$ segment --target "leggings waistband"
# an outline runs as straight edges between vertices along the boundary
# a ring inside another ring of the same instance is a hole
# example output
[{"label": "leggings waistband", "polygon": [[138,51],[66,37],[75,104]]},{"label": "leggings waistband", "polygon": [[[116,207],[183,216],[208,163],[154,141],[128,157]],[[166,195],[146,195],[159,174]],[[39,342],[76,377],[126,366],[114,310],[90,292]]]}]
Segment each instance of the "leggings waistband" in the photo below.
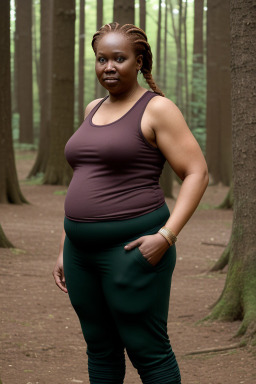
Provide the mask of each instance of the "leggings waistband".
[{"label": "leggings waistband", "polygon": [[67,236],[74,244],[85,245],[97,245],[97,247],[104,246],[114,246],[124,242],[128,242],[144,234],[154,233],[163,226],[170,216],[170,212],[166,203],[163,206],[151,212],[131,219],[95,222],[79,222],[71,220],[65,217],[64,222],[64,228]]}]

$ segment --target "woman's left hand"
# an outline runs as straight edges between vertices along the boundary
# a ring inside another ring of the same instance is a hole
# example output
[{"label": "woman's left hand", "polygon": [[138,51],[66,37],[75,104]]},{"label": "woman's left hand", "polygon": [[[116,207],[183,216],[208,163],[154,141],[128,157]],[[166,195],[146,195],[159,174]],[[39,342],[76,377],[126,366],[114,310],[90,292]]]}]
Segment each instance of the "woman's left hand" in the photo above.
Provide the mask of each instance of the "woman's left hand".
[{"label": "woman's left hand", "polygon": [[158,264],[159,260],[160,261],[164,254],[170,246],[166,239],[159,233],[155,233],[157,234],[143,236],[127,244],[124,248],[124,249],[128,251],[136,247],[138,247],[143,256],[147,259],[148,262],[154,266]]}]

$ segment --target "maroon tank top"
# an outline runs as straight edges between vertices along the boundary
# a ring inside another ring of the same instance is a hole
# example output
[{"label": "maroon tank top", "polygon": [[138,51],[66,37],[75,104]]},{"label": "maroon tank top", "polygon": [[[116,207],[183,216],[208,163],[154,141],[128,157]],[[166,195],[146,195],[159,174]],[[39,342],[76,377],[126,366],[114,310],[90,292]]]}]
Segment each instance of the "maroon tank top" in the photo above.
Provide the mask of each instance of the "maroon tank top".
[{"label": "maroon tank top", "polygon": [[77,221],[89,222],[130,219],[150,212],[162,206],[165,202],[163,191],[159,185],[159,178],[166,160],[158,148],[153,147],[145,138],[141,130],[141,119],[148,102],[157,94],[147,90],[126,114],[117,120],[111,123],[103,125],[95,125],[92,121],[93,116],[102,103],[106,100],[107,96],[96,105],[67,143],[65,147],[65,157],[73,169],[73,176],[68,189],[65,201],[65,214],[67,218]]}]

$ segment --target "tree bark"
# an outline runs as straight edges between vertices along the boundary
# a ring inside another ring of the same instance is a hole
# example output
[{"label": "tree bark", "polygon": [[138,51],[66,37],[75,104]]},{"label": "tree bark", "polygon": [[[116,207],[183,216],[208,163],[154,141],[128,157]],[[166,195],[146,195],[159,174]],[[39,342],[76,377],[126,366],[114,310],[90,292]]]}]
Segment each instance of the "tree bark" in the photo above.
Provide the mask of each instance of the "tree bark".
[{"label": "tree bark", "polygon": [[79,21],[79,53],[78,74],[78,89],[79,119],[80,123],[82,123],[84,118],[84,108],[85,110],[84,101],[84,66],[85,44],[85,0],[80,0]]},{"label": "tree bark", "polygon": [[40,68],[39,59],[40,55],[38,54],[37,43],[37,38],[38,40],[37,33],[37,24],[35,7],[35,3],[33,3],[32,6],[32,27],[31,31],[32,35],[32,55],[35,66],[36,77],[36,81],[38,89],[39,95],[39,103],[41,104],[40,82]]},{"label": "tree bark", "polygon": [[9,203],[20,204],[24,202],[27,202],[21,193],[18,181],[14,157],[12,138],[11,115],[11,99],[10,78],[11,80],[10,71],[10,1],[4,1],[1,6],[0,19],[0,55],[1,59],[0,74],[0,139],[0,203]]},{"label": "tree bark", "polygon": [[167,90],[167,66],[168,48],[167,40],[168,28],[168,14],[167,1],[165,0],[165,4],[164,21],[164,54],[163,73],[163,87],[165,94]]},{"label": "tree bark", "polygon": [[146,31],[146,1],[144,0],[140,0],[140,28],[144,31]]},{"label": "tree bark", "polygon": [[255,338],[256,332],[256,258],[255,239],[256,217],[256,164],[255,159],[256,137],[256,119],[255,108],[256,90],[255,81],[256,53],[255,41],[256,37],[255,16],[255,3],[251,0],[230,0],[231,42],[231,69],[232,91],[232,133],[234,192],[234,216],[232,229],[229,267],[225,287],[219,300],[209,317],[213,319],[231,320],[243,320],[237,334],[240,335],[246,332],[248,336]]},{"label": "tree bark", "polygon": [[211,174],[214,184],[221,182],[225,185],[230,185],[232,177],[232,162],[231,139],[231,89],[230,66],[230,41],[229,0],[216,0],[214,1],[208,1],[207,24],[207,115],[206,122],[207,128],[206,151],[206,156],[209,172]]},{"label": "tree bark", "polygon": [[49,144],[50,130],[51,108],[51,82],[52,60],[52,24],[53,4],[52,0],[45,0],[40,2],[41,12],[41,20],[40,27],[41,31],[40,36],[40,93],[40,130],[39,145],[36,160],[28,176],[29,177],[35,176],[39,173],[45,173],[48,159],[49,157]]},{"label": "tree bark", "polygon": [[181,43],[182,21],[182,0],[179,0],[179,10],[178,31],[175,24],[175,20],[174,18],[172,0],[168,0],[169,5],[170,9],[172,24],[174,37],[176,48],[177,59],[176,72],[176,84],[175,89],[176,103],[183,113],[182,85],[182,56]]},{"label": "tree bark", "polygon": [[172,169],[167,161],[166,160],[160,179],[160,185],[163,190],[165,197],[173,198],[173,173]]},{"label": "tree bark", "polygon": [[188,62],[187,35],[187,0],[185,0],[184,11],[183,21],[184,37],[184,76],[185,94],[185,98],[184,115],[187,122],[189,123],[189,96],[188,77]]},{"label": "tree bark", "polygon": [[134,8],[134,0],[125,0],[127,1],[119,0],[114,0],[114,6],[113,21],[118,23],[122,25],[127,23],[134,24],[135,11]]},{"label": "tree bark", "polygon": [[[13,80],[12,100],[12,112],[14,113],[18,113],[18,34],[19,36],[18,29],[18,25],[16,21],[15,25],[14,42],[14,61]],[[16,14],[17,5],[16,7],[17,0],[15,0],[15,12]]]},{"label": "tree bark", "polygon": [[232,209],[233,207],[234,202],[233,189],[233,182],[232,182],[228,192],[225,198],[221,204],[216,208],[220,209]]},{"label": "tree bark", "polygon": [[22,143],[33,143],[33,107],[32,84],[32,8],[32,4],[31,0],[17,0],[16,17],[17,29],[18,33],[17,37],[18,41],[17,45],[18,49],[17,55],[18,65],[18,107],[20,118],[20,128],[19,141]]},{"label": "tree bark", "polygon": [[10,241],[9,241],[4,232],[0,223],[0,248],[14,248],[14,247]]},{"label": "tree bark", "polygon": [[192,82],[191,109],[191,122],[190,126],[192,131],[196,129],[203,129],[205,126],[205,89],[206,85],[204,75],[203,47],[203,22],[204,4],[204,0],[194,0],[194,27],[193,50]]},{"label": "tree bark", "polygon": [[162,83],[160,78],[161,74],[161,39],[162,19],[162,9],[161,4],[162,0],[159,0],[158,3],[158,24],[157,31],[156,50],[156,82],[159,86],[161,88]]},{"label": "tree bark", "polygon": [[229,243],[225,249],[220,257],[214,265],[210,270],[210,272],[220,271],[220,270],[224,269],[225,266],[228,265],[230,256],[231,246],[231,241],[229,241]]},{"label": "tree bark", "polygon": [[[101,29],[100,28],[103,24],[103,0],[97,0],[97,30]],[[106,94],[106,90],[99,82],[97,78],[97,76],[95,76],[95,98],[103,98]]]},{"label": "tree bark", "polygon": [[52,66],[52,92],[51,115],[50,146],[50,152],[44,179],[44,184],[51,184],[68,185],[71,179],[72,171],[65,158],[64,153],[64,148],[67,141],[73,133],[74,117],[74,54],[75,10],[75,0],[54,0],[53,5],[53,43]]}]

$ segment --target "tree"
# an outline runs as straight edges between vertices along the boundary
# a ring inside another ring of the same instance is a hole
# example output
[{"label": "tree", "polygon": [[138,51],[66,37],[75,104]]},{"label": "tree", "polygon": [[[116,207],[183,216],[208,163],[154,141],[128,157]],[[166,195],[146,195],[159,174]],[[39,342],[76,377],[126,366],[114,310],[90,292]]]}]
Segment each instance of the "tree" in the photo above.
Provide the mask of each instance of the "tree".
[{"label": "tree", "polygon": [[176,88],[175,93],[176,99],[176,103],[183,113],[183,107],[182,86],[182,81],[183,77],[182,70],[182,49],[181,45],[182,23],[182,0],[179,0],[179,12],[178,27],[178,31],[175,22],[173,9],[172,0],[168,0],[171,16],[173,31],[176,48],[177,65],[176,70]]},{"label": "tree", "polygon": [[[163,169],[160,179],[160,183],[161,187],[163,189],[165,197],[173,198],[173,172],[168,162],[166,162]],[[167,33],[168,29],[167,24],[167,17],[168,13],[167,6],[167,2],[165,2],[164,27],[164,64],[163,79],[163,83],[166,90],[167,76],[167,48],[168,50],[167,41]],[[159,11],[158,15],[159,25],[158,23],[157,44],[157,56],[159,53],[159,57],[160,57],[161,27],[161,11]],[[161,2],[159,2],[159,7],[161,10]],[[160,59],[158,64],[156,65],[160,67]],[[160,73],[158,71],[158,77],[160,77]]]},{"label": "tree", "polygon": [[229,268],[224,289],[210,316],[211,319],[234,320],[243,320],[237,335],[245,334],[255,338],[256,330],[256,251],[255,244],[256,210],[255,192],[256,188],[256,169],[255,154],[256,142],[255,127],[256,123],[255,104],[256,95],[255,86],[256,51],[255,46],[256,33],[255,20],[255,3],[251,0],[230,0],[231,41],[231,70],[232,92],[232,123],[234,198],[234,215],[231,238]]},{"label": "tree", "polygon": [[190,126],[192,131],[196,129],[201,129],[205,127],[205,87],[206,85],[204,79],[204,66],[203,43],[203,22],[204,4],[204,0],[194,0],[194,21],[193,44],[193,55],[192,78],[192,84],[191,107],[191,122]]},{"label": "tree", "polygon": [[121,0],[114,0],[114,7],[113,20],[114,22],[118,22],[120,24],[125,24],[129,23],[134,24],[134,0],[127,0],[125,1]]},{"label": "tree", "polygon": [[161,38],[162,20],[162,9],[161,4],[162,0],[159,0],[158,3],[158,21],[156,45],[156,81],[159,85],[161,89],[161,83],[160,79],[161,73]]},{"label": "tree", "polygon": [[84,101],[84,65],[85,43],[85,0],[80,0],[79,21],[79,53],[78,74],[78,102],[79,118],[80,122],[82,122],[84,117],[84,108],[85,110]]},{"label": "tree", "polygon": [[10,1],[4,1],[1,6],[0,19],[0,55],[1,59],[0,74],[0,139],[0,203],[9,203],[20,204],[26,201],[21,192],[18,181],[14,157],[12,141],[11,114],[11,100],[10,77]]},{"label": "tree", "polygon": [[165,0],[165,4],[164,21],[164,54],[163,73],[163,85],[166,93],[167,81],[167,67],[168,47],[167,43],[168,25],[168,12],[167,1]]},{"label": "tree", "polygon": [[74,115],[74,50],[75,0],[54,0],[53,5],[53,36],[52,71],[52,91],[51,114],[50,147],[50,151],[44,178],[44,184],[56,184],[65,185],[69,184],[72,174],[71,168],[66,161],[64,154],[64,148],[67,141],[73,133]]},{"label": "tree", "polygon": [[140,13],[140,28],[145,31],[146,29],[146,1],[144,0],[140,0],[140,9],[139,7]]},{"label": "tree", "polygon": [[40,83],[39,87],[40,95],[40,129],[39,146],[35,163],[28,176],[29,177],[37,175],[39,173],[45,173],[49,155],[49,146],[51,110],[51,84],[52,52],[52,19],[53,9],[51,0],[45,0],[40,3],[41,10],[40,37]]},{"label": "tree", "polygon": [[212,1],[208,1],[207,22],[207,113],[206,122],[207,128],[206,151],[206,156],[209,172],[211,175],[213,183],[221,182],[225,185],[230,185],[232,174],[231,126],[231,89],[230,66],[230,41],[229,0],[216,0]]},{"label": "tree", "polygon": [[32,78],[32,35],[31,31],[32,27],[32,5],[31,0],[16,0],[17,7],[16,10],[16,17],[17,29],[16,38],[18,39],[17,44],[18,50],[16,58],[18,62],[18,109],[20,117],[20,132],[19,141],[22,143],[33,143],[33,113]]},{"label": "tree", "polygon": [[14,246],[12,244],[7,238],[2,228],[1,223],[0,225],[0,248],[14,248]]},{"label": "tree", "polygon": [[[97,0],[97,30],[101,29],[100,28],[103,24],[103,0]],[[102,98],[106,95],[106,91],[104,87],[100,84],[96,75],[95,80],[95,98]]]},{"label": "tree", "polygon": [[189,115],[189,96],[188,77],[188,58],[187,39],[187,0],[185,0],[184,11],[183,19],[184,37],[184,74],[185,94],[185,100],[184,115],[186,120],[188,121]]}]

